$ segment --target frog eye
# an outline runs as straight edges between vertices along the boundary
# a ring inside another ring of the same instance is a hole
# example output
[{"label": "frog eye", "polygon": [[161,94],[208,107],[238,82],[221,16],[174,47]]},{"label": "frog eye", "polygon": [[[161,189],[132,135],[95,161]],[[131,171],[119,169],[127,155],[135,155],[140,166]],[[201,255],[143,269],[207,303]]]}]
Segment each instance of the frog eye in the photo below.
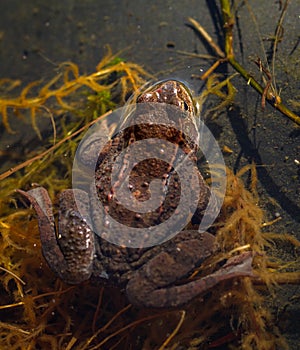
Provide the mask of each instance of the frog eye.
[{"label": "frog eye", "polygon": [[188,105],[184,100],[183,104],[184,110],[187,111],[189,110],[189,106]]}]

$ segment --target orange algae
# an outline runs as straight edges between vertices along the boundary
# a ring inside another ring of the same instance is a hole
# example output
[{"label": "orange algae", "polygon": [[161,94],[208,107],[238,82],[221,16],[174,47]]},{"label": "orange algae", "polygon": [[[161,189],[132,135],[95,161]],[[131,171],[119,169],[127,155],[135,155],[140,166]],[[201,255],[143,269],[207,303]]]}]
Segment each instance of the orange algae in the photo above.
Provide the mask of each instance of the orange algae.
[{"label": "orange algae", "polygon": [[[52,198],[59,191],[70,186],[67,177],[71,170],[74,153],[81,136],[77,135],[73,138],[69,138],[45,157],[29,164],[22,173],[18,172],[1,182],[0,255],[1,264],[0,349],[118,349],[131,348],[138,349],[215,348],[226,344],[243,349],[262,349],[287,348],[286,343],[274,323],[272,314],[266,305],[266,300],[276,296],[276,283],[300,283],[299,261],[295,260],[289,266],[276,257],[276,246],[273,242],[284,240],[293,247],[299,247],[300,243],[292,236],[262,232],[264,213],[260,208],[256,187],[257,180],[254,166],[246,166],[236,175],[227,168],[227,191],[220,216],[214,228],[220,248],[219,253],[208,259],[192,278],[200,278],[216,268],[219,262],[241,250],[252,250],[254,254],[254,266],[257,279],[244,278],[233,283],[224,283],[204,296],[177,310],[137,310],[127,303],[125,296],[117,288],[94,286],[87,282],[79,286],[68,286],[55,278],[42,257],[37,222],[32,211],[27,210],[13,193],[16,188],[24,188],[31,182],[36,182],[48,188]],[[97,66],[97,71],[88,76],[80,76],[77,65],[67,63],[61,87],[55,88],[59,80],[49,82],[32,98],[27,95],[33,84],[22,94],[22,98],[7,99],[11,101],[23,101],[23,105],[16,105],[12,108],[30,110],[30,115],[36,117],[35,113],[49,102],[45,96],[54,96],[57,102],[55,106],[48,104],[47,107],[55,117],[66,109],[74,111],[75,117],[71,124],[66,125],[63,118],[59,119],[61,134],[57,135],[60,140],[72,133],[95,116],[94,110],[104,112],[111,107],[113,90],[117,86],[121,86],[122,96],[139,87],[145,81],[141,78],[142,70],[133,65],[124,69],[125,62],[120,65],[112,55]],[[87,87],[93,92],[107,91],[110,95],[87,95],[86,108],[81,107],[86,103],[75,100],[80,88]],[[122,74],[106,86],[107,78],[113,66]],[[246,189],[241,176],[250,169],[252,176],[250,188]],[[8,131],[12,129],[7,115],[6,124]],[[8,112],[12,104],[3,104]]]},{"label": "orange algae", "polygon": [[[2,177],[0,205],[0,242],[1,304],[0,309],[1,317],[0,330],[1,334],[0,348],[26,349],[31,348],[61,348],[59,341],[55,336],[56,328],[50,321],[54,313],[63,319],[64,327],[59,329],[63,333],[68,332],[73,319],[61,305],[63,301],[67,306],[70,296],[69,292],[66,300],[62,295],[70,290],[69,286],[64,288],[61,283],[56,282],[40,254],[39,235],[35,221],[31,221],[28,210],[17,209],[20,205],[14,193],[16,188],[26,188],[30,182],[38,183],[48,188],[51,195],[71,185],[65,176],[71,172],[75,150],[82,134],[72,138],[77,130],[98,116],[98,112],[105,112],[119,101],[113,102],[112,95],[117,93],[121,96],[121,100],[145,83],[144,77],[150,77],[139,65],[125,62],[109,51],[98,65],[95,72],[89,75],[80,75],[78,67],[71,61],[60,66],[62,72],[39,90],[33,90],[38,84],[34,82],[25,87],[18,97],[0,97],[0,108],[4,125],[8,132],[14,132],[9,122],[14,115],[19,116],[28,111],[34,128],[39,137],[41,135],[36,123],[38,112],[49,112],[55,126],[60,129],[57,138],[66,141],[56,143],[60,146],[49,148],[50,152],[45,151],[43,157],[27,155],[35,161],[29,159],[24,165],[24,172],[12,171]],[[0,87],[6,94],[11,92],[20,82],[2,78]],[[66,124],[64,114],[65,110],[72,111],[72,119]],[[42,152],[40,147],[35,152]],[[54,143],[50,138],[49,143]]]},{"label": "orange algae", "polygon": [[[39,136],[41,136],[38,128],[36,124],[36,112],[41,111],[44,113],[48,111],[51,115],[52,111],[47,108],[46,103],[54,97],[60,109],[56,109],[55,112],[60,114],[61,110],[68,110],[75,111],[77,106],[74,102],[66,101],[66,99],[71,98],[77,92],[84,87],[89,89],[89,91],[100,93],[104,91],[111,91],[117,84],[121,84],[121,98],[124,102],[127,94],[136,90],[145,83],[144,77],[151,77],[142,67],[137,64],[129,62],[125,62],[116,55],[112,55],[110,48],[108,47],[107,55],[99,62],[94,73],[87,75],[80,74],[78,66],[71,62],[64,62],[58,68],[59,73],[45,85],[35,92],[34,87],[40,85],[40,81],[31,82],[21,91],[20,95],[14,98],[0,98],[0,112],[2,116],[3,123],[9,133],[14,132],[10,125],[9,120],[8,111],[12,110],[16,115],[20,115],[22,110],[29,110],[33,127]],[[0,79],[0,88],[5,88],[9,92],[20,84],[20,80],[14,81],[7,79]],[[119,74],[119,78],[110,83],[107,82],[112,73]]]},{"label": "orange algae", "polygon": [[[26,349],[30,348],[57,349],[121,349],[127,346],[135,348],[149,348],[174,349],[180,346],[185,346],[192,349],[201,346],[224,344],[229,340],[239,348],[248,349],[262,349],[287,348],[285,341],[280,335],[274,323],[271,312],[266,306],[266,296],[260,291],[264,283],[275,296],[277,275],[281,274],[282,266],[278,261],[277,266],[268,267],[269,255],[265,249],[268,245],[267,236],[260,231],[264,213],[257,205],[258,197],[245,188],[241,179],[228,170],[228,188],[221,216],[216,228],[217,236],[221,246],[220,252],[204,265],[198,274],[204,274],[213,267],[216,262],[230,255],[232,251],[249,245],[257,254],[255,260],[255,272],[260,278],[260,284],[247,278],[238,281],[234,284],[225,283],[205,296],[203,300],[199,298],[180,310],[153,311],[149,310],[137,310],[128,305],[124,296],[116,289],[108,287],[102,288],[85,283],[81,286],[66,286],[54,277],[41,256],[38,230],[36,220],[29,217],[27,210],[17,211],[12,224],[8,217],[2,222],[1,253],[2,265],[6,264],[10,270],[24,281],[25,285],[10,273],[2,271],[2,305],[0,309],[1,348]],[[299,245],[298,240],[291,243]],[[227,214],[226,222],[222,221]],[[238,346],[237,339],[241,342]]]}]

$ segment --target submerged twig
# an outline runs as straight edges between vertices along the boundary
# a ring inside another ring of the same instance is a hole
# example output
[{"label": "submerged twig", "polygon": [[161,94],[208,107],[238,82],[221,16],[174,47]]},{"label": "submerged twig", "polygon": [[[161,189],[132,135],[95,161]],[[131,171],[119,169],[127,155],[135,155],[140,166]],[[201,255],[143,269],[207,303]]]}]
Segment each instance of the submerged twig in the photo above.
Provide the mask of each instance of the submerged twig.
[{"label": "submerged twig", "polygon": [[0,265],[0,270],[4,270],[3,271],[10,274],[11,275],[23,285],[27,285],[26,284],[21,278],[11,271],[1,266]]},{"label": "submerged twig", "polygon": [[209,44],[213,50],[217,55],[218,56],[222,58],[225,58],[225,54],[224,53],[221,49],[214,41],[211,37],[206,31],[197,21],[190,17],[188,19],[189,21],[192,25],[201,35]]},{"label": "submerged twig", "polygon": [[266,75],[267,79],[264,90],[262,96],[262,107],[265,108],[266,101],[266,97],[270,87],[271,87],[272,83],[272,76],[270,72],[262,63],[261,59],[260,58],[256,58],[258,59],[254,61],[257,66],[258,66],[260,71],[264,73]]},{"label": "submerged twig", "polygon": [[45,151],[22,163],[8,170],[1,174],[0,175],[0,180],[2,180],[6,178],[16,172],[24,168],[29,165],[33,162],[37,160],[41,159],[48,154],[58,148],[62,144],[72,138],[79,134],[86,129],[97,122],[101,119],[104,118],[109,115],[113,111],[108,111],[108,112],[89,123],[73,133],[64,138],[51,147]]},{"label": "submerged twig", "polygon": [[[246,69],[240,65],[240,64],[235,58],[233,46],[233,35],[234,19],[231,13],[231,9],[229,0],[220,0],[223,21],[224,39],[225,40],[224,45],[225,53],[221,50],[204,29],[196,20],[189,18],[189,21],[196,31],[200,33],[218,56],[219,59],[214,66],[218,66],[221,62],[226,61],[246,80],[248,85],[252,86],[255,90],[261,94],[262,98],[262,107],[267,102],[284,115],[297,124],[300,125],[300,117],[284,105],[280,97],[277,93],[270,91],[269,86],[264,87],[248,73]],[[280,27],[284,16],[281,16],[279,25]]]},{"label": "submerged twig", "polygon": [[225,40],[225,54],[228,61],[234,69],[238,71],[247,82],[250,85],[263,96],[265,96],[265,100],[291,120],[300,126],[300,117],[293,112],[286,106],[282,102],[280,96],[269,91],[265,94],[265,88],[260,85],[236,60],[234,56],[233,43],[233,32],[234,20],[231,11],[229,0],[220,0],[221,7],[223,20],[223,24]]},{"label": "submerged twig", "polygon": [[286,0],[283,6],[281,13],[280,18],[277,25],[275,32],[275,36],[273,45],[272,60],[272,66],[273,82],[275,87],[276,87],[275,76],[275,60],[278,43],[280,42],[283,36],[283,25],[282,25],[284,17],[286,13],[289,2],[289,0]]},{"label": "submerged twig", "polygon": [[181,316],[179,321],[177,325],[173,331],[164,342],[159,349],[159,350],[163,350],[167,348],[166,347],[178,332],[183,323],[183,322],[185,318],[186,312],[185,310],[181,310],[180,312]]}]

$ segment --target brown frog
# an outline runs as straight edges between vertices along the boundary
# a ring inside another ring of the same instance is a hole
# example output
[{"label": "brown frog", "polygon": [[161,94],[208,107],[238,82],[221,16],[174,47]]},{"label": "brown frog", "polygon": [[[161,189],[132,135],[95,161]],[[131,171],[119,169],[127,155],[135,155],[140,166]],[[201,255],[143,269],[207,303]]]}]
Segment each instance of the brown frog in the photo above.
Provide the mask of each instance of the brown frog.
[{"label": "brown frog", "polygon": [[[77,284],[88,279],[101,279],[116,284],[125,290],[130,302],[138,307],[175,307],[188,302],[197,296],[202,295],[222,281],[244,276],[252,276],[252,257],[250,251],[231,258],[216,271],[200,279],[190,280],[186,279],[203,261],[216,251],[215,237],[210,233],[184,229],[169,236],[168,232],[174,228],[171,224],[160,238],[160,229],[154,232],[155,245],[148,244],[152,226],[158,227],[173,216],[180,218],[174,225],[187,226],[188,222],[199,223],[207,206],[210,196],[210,190],[196,166],[192,175],[189,171],[182,172],[183,182],[177,171],[180,167],[180,160],[187,159],[196,162],[198,149],[197,140],[199,139],[196,112],[190,92],[182,82],[169,80],[158,83],[144,91],[137,99],[137,106],[144,107],[137,113],[131,113],[123,122],[124,128],[113,137],[99,154],[94,173],[94,181],[91,186],[90,193],[77,189],[63,191],[60,196],[58,225],[56,225],[52,208],[52,204],[47,191],[42,186],[26,192],[19,190],[30,202],[37,213],[43,254],[51,269],[66,283]],[[158,200],[158,206],[148,212],[140,209],[136,211],[129,209],[116,198],[116,193],[125,186],[130,192],[133,199],[142,204],[150,200]],[[136,144],[142,153],[138,142],[150,138],[150,146],[144,151],[146,159],[131,167],[130,176],[126,171],[130,164],[126,150],[129,145]],[[176,209],[181,200],[180,190],[185,180],[190,185],[183,189],[188,192],[187,198],[196,204],[196,210],[180,222],[181,212]],[[148,156],[149,150],[165,153],[167,149],[164,143],[158,145],[158,138],[173,144],[170,162]],[[116,167],[118,175],[115,183],[111,183],[110,175],[116,162],[117,155],[125,149],[125,155]],[[148,233],[133,248],[130,243],[135,231],[140,229]],[[125,233],[121,230],[116,232],[110,230],[111,218],[130,229]],[[98,201],[101,201],[104,211],[99,215]],[[152,186],[155,179],[159,179],[162,186]],[[199,196],[194,196],[194,188],[198,188]],[[91,217],[92,225],[87,222],[86,217]],[[118,244],[111,243],[117,237]],[[172,108],[176,108],[177,112],[172,114]],[[135,123],[131,123],[134,114]],[[171,105],[171,113],[167,108]]]}]

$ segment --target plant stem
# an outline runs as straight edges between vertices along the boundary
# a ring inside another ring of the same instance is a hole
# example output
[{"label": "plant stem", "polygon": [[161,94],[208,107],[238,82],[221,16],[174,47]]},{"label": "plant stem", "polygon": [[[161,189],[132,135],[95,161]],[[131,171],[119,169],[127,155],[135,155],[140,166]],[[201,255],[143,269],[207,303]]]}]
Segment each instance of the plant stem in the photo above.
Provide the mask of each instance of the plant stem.
[{"label": "plant stem", "polygon": [[291,120],[300,126],[300,117],[283,104],[280,97],[277,95],[275,95],[271,92],[267,91],[237,62],[234,56],[233,43],[233,33],[234,19],[231,13],[230,3],[229,0],[220,0],[223,22],[223,26],[225,41],[225,55],[227,60],[234,69],[241,74],[241,75],[247,82],[251,86],[264,97],[267,102]]}]

